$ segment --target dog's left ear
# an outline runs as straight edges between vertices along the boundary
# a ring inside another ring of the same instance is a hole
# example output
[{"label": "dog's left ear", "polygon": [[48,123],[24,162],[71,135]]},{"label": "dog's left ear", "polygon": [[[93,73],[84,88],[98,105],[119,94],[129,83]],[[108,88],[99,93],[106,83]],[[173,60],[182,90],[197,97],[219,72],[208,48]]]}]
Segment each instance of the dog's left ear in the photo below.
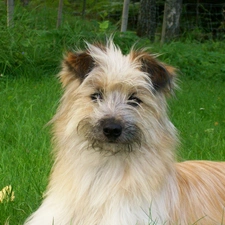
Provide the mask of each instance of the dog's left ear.
[{"label": "dog's left ear", "polygon": [[85,78],[92,69],[93,69],[94,65],[94,61],[92,57],[86,52],[75,53],[73,52],[68,52],[64,59],[62,66],[63,68],[60,74],[60,78],[62,83],[64,87],[68,85],[71,82],[75,80],[79,83],[78,84],[82,83]]},{"label": "dog's left ear", "polygon": [[171,66],[169,66],[157,60],[152,56],[151,55],[146,53],[147,54],[143,54],[139,59],[141,62],[141,70],[149,75],[153,85],[154,90],[157,91],[170,92],[171,90],[174,86],[174,81],[176,74],[176,69]]}]

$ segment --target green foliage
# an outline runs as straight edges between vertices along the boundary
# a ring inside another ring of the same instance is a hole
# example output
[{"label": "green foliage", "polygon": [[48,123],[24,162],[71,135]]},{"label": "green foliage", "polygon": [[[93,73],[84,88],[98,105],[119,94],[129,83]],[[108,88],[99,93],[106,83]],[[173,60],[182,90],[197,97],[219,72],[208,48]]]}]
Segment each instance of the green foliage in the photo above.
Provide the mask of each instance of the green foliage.
[{"label": "green foliage", "polygon": [[40,203],[44,189],[47,183],[47,178],[50,168],[50,156],[49,154],[50,146],[49,127],[44,126],[51,118],[56,107],[57,100],[59,96],[59,86],[55,79],[51,77],[45,77],[44,79],[32,80],[21,79],[15,80],[10,79],[4,80],[0,80],[0,100],[1,104],[0,131],[0,149],[1,153],[0,162],[0,190],[7,185],[12,185],[15,197],[14,201],[9,201],[3,204],[0,203],[0,224],[4,224],[8,217],[11,224],[20,225],[28,214]]},{"label": "green foliage", "polygon": [[[52,76],[44,77],[40,73],[39,79],[25,79],[22,77],[15,79],[8,78],[0,81],[0,98],[1,106],[0,129],[0,149],[1,153],[0,164],[0,177],[1,183],[0,190],[7,185],[12,185],[15,197],[14,201],[0,203],[0,224],[3,224],[9,217],[10,224],[21,225],[27,216],[38,207],[42,199],[43,193],[47,184],[49,172],[52,164],[51,157],[50,131],[49,127],[45,127],[46,123],[51,119],[55,111],[61,94],[59,85],[56,78]],[[225,107],[225,100],[224,83],[212,83],[205,80],[197,81],[188,79],[181,77],[182,82],[180,83],[181,91],[177,91],[176,98],[170,99],[170,116],[173,122],[178,129],[181,137],[181,145],[178,152],[179,160],[190,159],[198,159],[225,160],[225,120],[223,112]],[[164,46],[165,51],[168,46]]]},{"label": "green foliage", "polygon": [[0,44],[1,51],[0,58],[0,71],[3,76],[16,76],[20,75],[34,77],[38,74],[43,74],[56,73],[58,70],[59,62],[63,53],[70,47],[81,46],[84,44],[84,40],[89,41],[89,40],[96,41],[102,39],[104,39],[106,34],[115,31],[114,27],[107,21],[102,22],[81,20],[80,18],[69,16],[65,21],[60,29],[55,29],[56,23],[56,17],[57,13],[56,10],[48,10],[41,8],[30,9],[17,6],[15,12],[14,27],[6,27],[6,16],[1,19],[0,22],[6,28],[4,29],[0,30],[0,37],[1,35]]},{"label": "green foliage", "polygon": [[104,32],[108,29],[109,25],[109,21],[107,19],[106,21],[100,22],[99,21],[99,26],[100,30],[98,31],[103,32]]},{"label": "green foliage", "polygon": [[223,113],[225,106],[225,101],[222,100],[225,98],[224,83],[216,82],[210,82],[207,80],[201,80],[197,81],[184,78],[181,77],[180,90],[176,92],[176,98],[171,100],[170,104],[170,108],[172,120],[176,127],[178,128],[181,139],[181,144],[178,152],[179,160],[201,159],[225,161],[225,118]]},{"label": "green foliage", "polygon": [[182,42],[173,42],[168,44],[165,52],[163,48],[159,51],[163,54],[161,58],[165,60],[171,64],[176,65],[176,67],[180,69],[181,75],[195,80],[206,80],[216,82],[220,81],[221,82],[225,82],[225,51],[224,53],[225,45],[223,42],[216,42],[210,41],[202,43],[197,42],[193,41],[187,41]]},{"label": "green foliage", "polygon": [[[119,27],[121,23],[121,19],[123,7],[123,1],[119,0],[114,0],[110,1],[104,0],[100,0],[102,1],[87,1],[87,6],[85,12],[85,16],[88,18],[92,18],[96,19],[100,21],[109,21]],[[136,27],[137,18],[138,18],[140,2],[130,2],[129,6],[129,10],[128,27],[133,31],[135,26]],[[76,5],[75,8],[79,9],[81,6]]]},{"label": "green foliage", "polygon": [[[70,14],[64,16],[64,23],[60,29],[55,29],[56,21],[56,10],[51,11],[41,8],[22,8],[17,6],[15,12],[15,25],[11,28],[6,28],[6,16],[0,17],[0,25],[5,28],[0,30],[0,47],[1,51],[0,58],[0,98],[1,106],[0,129],[0,177],[1,183],[0,190],[8,185],[12,185],[15,197],[14,201],[0,203],[0,224],[4,224],[9,217],[10,224],[20,225],[28,215],[37,208],[41,201],[47,182],[48,175],[52,164],[50,153],[51,149],[50,138],[50,129],[44,125],[51,119],[55,111],[60,94],[60,88],[56,78],[50,75],[58,73],[63,53],[70,48],[84,48],[84,40],[92,42],[105,40],[113,32],[115,43],[122,47],[122,51],[126,54],[135,42],[137,48],[150,48],[151,53],[160,53],[159,59],[180,69],[180,83],[181,91],[177,91],[176,98],[169,102],[172,120],[180,132],[181,138],[181,145],[179,149],[179,159],[202,159],[225,160],[225,119],[224,115],[225,101],[224,83],[225,79],[225,43],[209,41],[203,43],[197,42],[189,38],[179,42],[173,42],[161,46],[157,43],[152,44],[146,39],[139,39],[134,32],[118,33],[111,21],[105,18],[100,21],[83,20]],[[0,8],[1,13],[6,11]]]},{"label": "green foliage", "polygon": [[[87,0],[85,11],[85,16],[89,18],[97,18],[103,20],[105,20],[109,18],[114,16],[117,19],[119,19],[122,13],[123,3],[123,1],[113,1],[101,0],[97,1],[93,0],[89,0],[88,2]],[[83,7],[83,5],[79,3],[75,4],[74,8],[78,10],[78,11],[82,11]]]}]

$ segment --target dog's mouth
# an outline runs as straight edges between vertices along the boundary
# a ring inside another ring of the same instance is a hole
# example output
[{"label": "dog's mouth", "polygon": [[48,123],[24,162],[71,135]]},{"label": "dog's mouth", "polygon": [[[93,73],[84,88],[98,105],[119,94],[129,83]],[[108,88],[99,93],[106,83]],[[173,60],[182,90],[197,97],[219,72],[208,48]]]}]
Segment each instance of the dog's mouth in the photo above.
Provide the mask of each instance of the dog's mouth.
[{"label": "dog's mouth", "polygon": [[115,142],[105,142],[95,141],[89,144],[89,149],[94,149],[94,150],[103,154],[107,156],[112,155],[113,155],[117,154],[121,152],[124,153],[128,153],[133,152],[135,148],[134,148],[133,144],[122,144]]},{"label": "dog's mouth", "polygon": [[123,151],[127,152],[131,152],[138,146],[140,147],[143,135],[140,129],[137,125],[128,122],[124,123],[114,118],[106,118],[101,120],[95,125],[91,125],[88,119],[81,121],[78,126],[78,134],[83,135],[90,145],[90,147],[96,150],[103,151],[108,151],[116,153]]}]

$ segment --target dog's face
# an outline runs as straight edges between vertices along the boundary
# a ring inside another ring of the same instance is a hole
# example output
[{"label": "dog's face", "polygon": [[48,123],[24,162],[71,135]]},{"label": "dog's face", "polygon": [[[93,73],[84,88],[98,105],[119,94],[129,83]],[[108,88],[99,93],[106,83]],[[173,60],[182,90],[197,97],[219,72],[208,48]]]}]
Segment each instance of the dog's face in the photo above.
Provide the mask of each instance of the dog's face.
[{"label": "dog's face", "polygon": [[160,139],[169,140],[173,134],[170,124],[166,115],[166,109],[165,94],[169,92],[173,84],[174,72],[173,68],[157,61],[154,57],[143,51],[136,52],[132,51],[127,55],[123,55],[119,49],[110,40],[106,47],[99,45],[89,45],[85,52],[68,53],[63,62],[63,69],[60,75],[61,81],[65,89],[61,108],[56,116],[60,120],[63,116],[64,125],[64,129],[60,126],[61,132],[65,140],[73,135],[79,138],[84,143],[88,143],[88,147],[106,153],[114,154],[120,152],[130,152],[135,151],[146,145],[157,145]]}]

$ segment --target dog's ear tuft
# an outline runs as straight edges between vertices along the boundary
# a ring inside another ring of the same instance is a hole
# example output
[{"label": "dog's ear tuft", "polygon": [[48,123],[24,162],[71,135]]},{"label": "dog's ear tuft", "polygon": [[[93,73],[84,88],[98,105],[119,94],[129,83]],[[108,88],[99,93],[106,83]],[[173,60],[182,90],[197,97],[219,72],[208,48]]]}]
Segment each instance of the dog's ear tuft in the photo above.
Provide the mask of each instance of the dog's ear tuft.
[{"label": "dog's ear tuft", "polygon": [[152,82],[154,90],[157,91],[170,92],[174,85],[174,79],[176,75],[175,70],[176,69],[171,66],[169,66],[156,60],[155,57],[149,54],[145,53],[143,53],[138,57],[141,62],[141,70],[149,75],[150,78]]},{"label": "dog's ear tuft", "polygon": [[60,74],[60,78],[63,85],[64,86],[65,86],[72,81],[75,80],[79,81],[79,83],[82,83],[85,78],[92,69],[93,69],[94,65],[94,61],[92,57],[86,52],[75,53],[73,52],[68,52],[63,62],[63,69],[61,73]]}]

